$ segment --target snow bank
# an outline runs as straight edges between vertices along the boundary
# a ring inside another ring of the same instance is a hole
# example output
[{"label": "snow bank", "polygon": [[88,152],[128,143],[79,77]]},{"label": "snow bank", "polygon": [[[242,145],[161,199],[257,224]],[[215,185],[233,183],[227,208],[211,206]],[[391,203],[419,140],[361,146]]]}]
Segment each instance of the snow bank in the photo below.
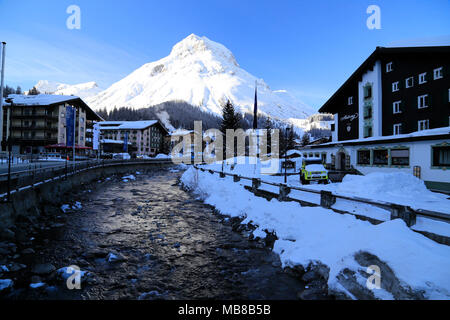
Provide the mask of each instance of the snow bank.
[{"label": "snow bank", "polygon": [[159,154],[155,156],[155,159],[169,159],[171,158],[170,155],[163,154]]},{"label": "snow bank", "polygon": [[242,187],[242,183],[234,183],[231,177],[221,178],[217,175],[199,171],[191,167],[183,175],[181,179],[182,183],[197,194],[208,204],[215,206],[222,214],[245,217],[244,224],[251,222],[258,226],[253,235],[262,236],[264,230],[275,231],[279,239],[275,242],[274,251],[280,255],[283,266],[291,266],[300,264],[306,267],[311,261],[321,261],[330,267],[329,288],[339,291],[343,289],[335,278],[344,267],[357,271],[360,267],[354,259],[354,254],[360,251],[367,251],[377,256],[391,267],[400,281],[409,285],[415,290],[424,290],[426,297],[432,299],[450,299],[450,248],[439,244],[409,229],[402,220],[393,220],[377,225],[373,225],[366,221],[357,220],[353,215],[342,215],[320,207],[301,207],[298,203],[271,201],[256,197]]},{"label": "snow bank", "polygon": [[[372,199],[380,200],[407,205],[418,209],[420,208],[440,211],[447,210],[446,212],[450,212],[450,201],[446,200],[447,196],[432,192],[427,189],[423,181],[410,174],[402,172],[390,173],[375,172],[364,176],[354,175],[346,175],[341,183],[336,185],[335,191],[341,194],[349,194]],[[425,203],[431,204],[436,201],[440,202],[435,206],[431,207]]]}]

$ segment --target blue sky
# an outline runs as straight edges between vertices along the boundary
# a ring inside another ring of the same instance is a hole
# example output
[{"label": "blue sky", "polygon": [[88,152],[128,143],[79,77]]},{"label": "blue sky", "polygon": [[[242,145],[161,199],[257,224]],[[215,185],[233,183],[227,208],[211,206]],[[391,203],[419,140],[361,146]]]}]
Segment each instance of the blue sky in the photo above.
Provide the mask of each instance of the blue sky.
[{"label": "blue sky", "polygon": [[[53,0],[0,0],[0,41],[7,41],[6,83],[14,86],[21,85],[23,89],[29,89],[39,80],[43,79],[73,84],[90,81],[95,81],[105,88],[128,74],[145,63],[157,60],[168,55],[173,45],[192,33],[209,38],[223,44],[231,50],[242,67],[254,75],[263,79],[274,89],[287,89],[302,100],[316,108],[321,106],[372,51],[378,46],[413,43],[450,43],[450,0],[413,0],[403,1],[327,0],[293,1],[276,0],[235,0],[219,1],[213,0],[155,1]],[[66,10],[73,3],[81,8],[81,30],[69,30],[66,26],[67,15]],[[374,4],[381,8],[381,30],[370,30],[366,27],[367,7]]]}]

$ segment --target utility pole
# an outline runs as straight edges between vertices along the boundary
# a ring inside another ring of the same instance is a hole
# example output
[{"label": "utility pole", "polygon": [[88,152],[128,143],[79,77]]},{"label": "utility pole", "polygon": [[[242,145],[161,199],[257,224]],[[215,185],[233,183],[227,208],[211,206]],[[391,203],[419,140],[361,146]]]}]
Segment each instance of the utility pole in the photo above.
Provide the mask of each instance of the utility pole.
[{"label": "utility pole", "polygon": [[0,141],[3,141],[3,99],[4,81],[5,61],[5,56],[6,42],[2,42],[2,56],[0,84]]}]

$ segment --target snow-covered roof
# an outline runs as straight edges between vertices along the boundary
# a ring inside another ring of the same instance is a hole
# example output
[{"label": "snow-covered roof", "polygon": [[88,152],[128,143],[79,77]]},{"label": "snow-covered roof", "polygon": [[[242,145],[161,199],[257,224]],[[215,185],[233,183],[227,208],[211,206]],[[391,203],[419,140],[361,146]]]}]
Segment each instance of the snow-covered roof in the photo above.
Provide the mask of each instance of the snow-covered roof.
[{"label": "snow-covered roof", "polygon": [[79,97],[75,96],[55,95],[47,94],[32,95],[10,94],[7,99],[12,99],[13,105],[48,105],[66,102],[76,99],[79,99]]},{"label": "snow-covered roof", "polygon": [[99,123],[99,129],[102,130],[124,130],[143,129],[147,128],[159,122],[157,121],[159,120],[143,120],[141,121],[104,121]]},{"label": "snow-covered roof", "polygon": [[287,154],[288,156],[296,154],[300,155],[302,154],[301,151],[293,149],[289,150],[288,149]]},{"label": "snow-covered roof", "polygon": [[414,132],[406,134],[393,135],[387,136],[382,136],[372,137],[357,139],[341,141],[336,141],[315,145],[315,147],[339,144],[346,144],[360,142],[369,142],[367,143],[373,142],[389,140],[403,139],[408,138],[425,137],[429,137],[441,135],[446,135],[446,134],[450,135],[450,126],[446,126],[448,127],[444,127],[419,131]]},{"label": "snow-covered roof", "polygon": [[[124,141],[122,140],[106,139],[101,139],[100,142],[106,144],[124,144]],[[131,144],[131,142],[128,142],[128,144]]]},{"label": "snow-covered roof", "polygon": [[171,136],[178,136],[182,135],[181,136],[190,134],[194,132],[193,130],[178,129],[170,133]]}]

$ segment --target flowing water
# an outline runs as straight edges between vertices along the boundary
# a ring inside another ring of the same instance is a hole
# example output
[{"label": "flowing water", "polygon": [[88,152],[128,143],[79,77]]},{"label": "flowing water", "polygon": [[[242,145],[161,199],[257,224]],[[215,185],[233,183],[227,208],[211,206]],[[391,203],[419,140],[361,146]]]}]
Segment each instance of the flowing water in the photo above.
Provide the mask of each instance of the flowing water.
[{"label": "flowing water", "polygon": [[[135,175],[136,179],[125,182],[119,177],[96,183],[89,190],[85,187],[73,193],[67,202],[76,200],[82,202],[82,208],[59,216],[60,223],[54,223],[51,228],[39,234],[32,248],[37,253],[22,261],[28,268],[19,274],[14,289],[7,297],[15,299],[215,299],[295,299],[302,286],[299,280],[283,271],[278,256],[259,242],[251,241],[239,233],[235,232],[223,216],[216,214],[212,208],[195,199],[193,195],[182,190],[178,182],[182,171],[165,169],[152,171],[145,174]],[[40,275],[45,286],[34,290],[29,287],[33,274],[30,269],[38,263],[49,263],[58,268],[75,265],[91,273],[81,285],[81,289],[68,290],[65,281],[56,276],[56,272]],[[108,262],[109,253],[115,254],[119,261]]]}]

